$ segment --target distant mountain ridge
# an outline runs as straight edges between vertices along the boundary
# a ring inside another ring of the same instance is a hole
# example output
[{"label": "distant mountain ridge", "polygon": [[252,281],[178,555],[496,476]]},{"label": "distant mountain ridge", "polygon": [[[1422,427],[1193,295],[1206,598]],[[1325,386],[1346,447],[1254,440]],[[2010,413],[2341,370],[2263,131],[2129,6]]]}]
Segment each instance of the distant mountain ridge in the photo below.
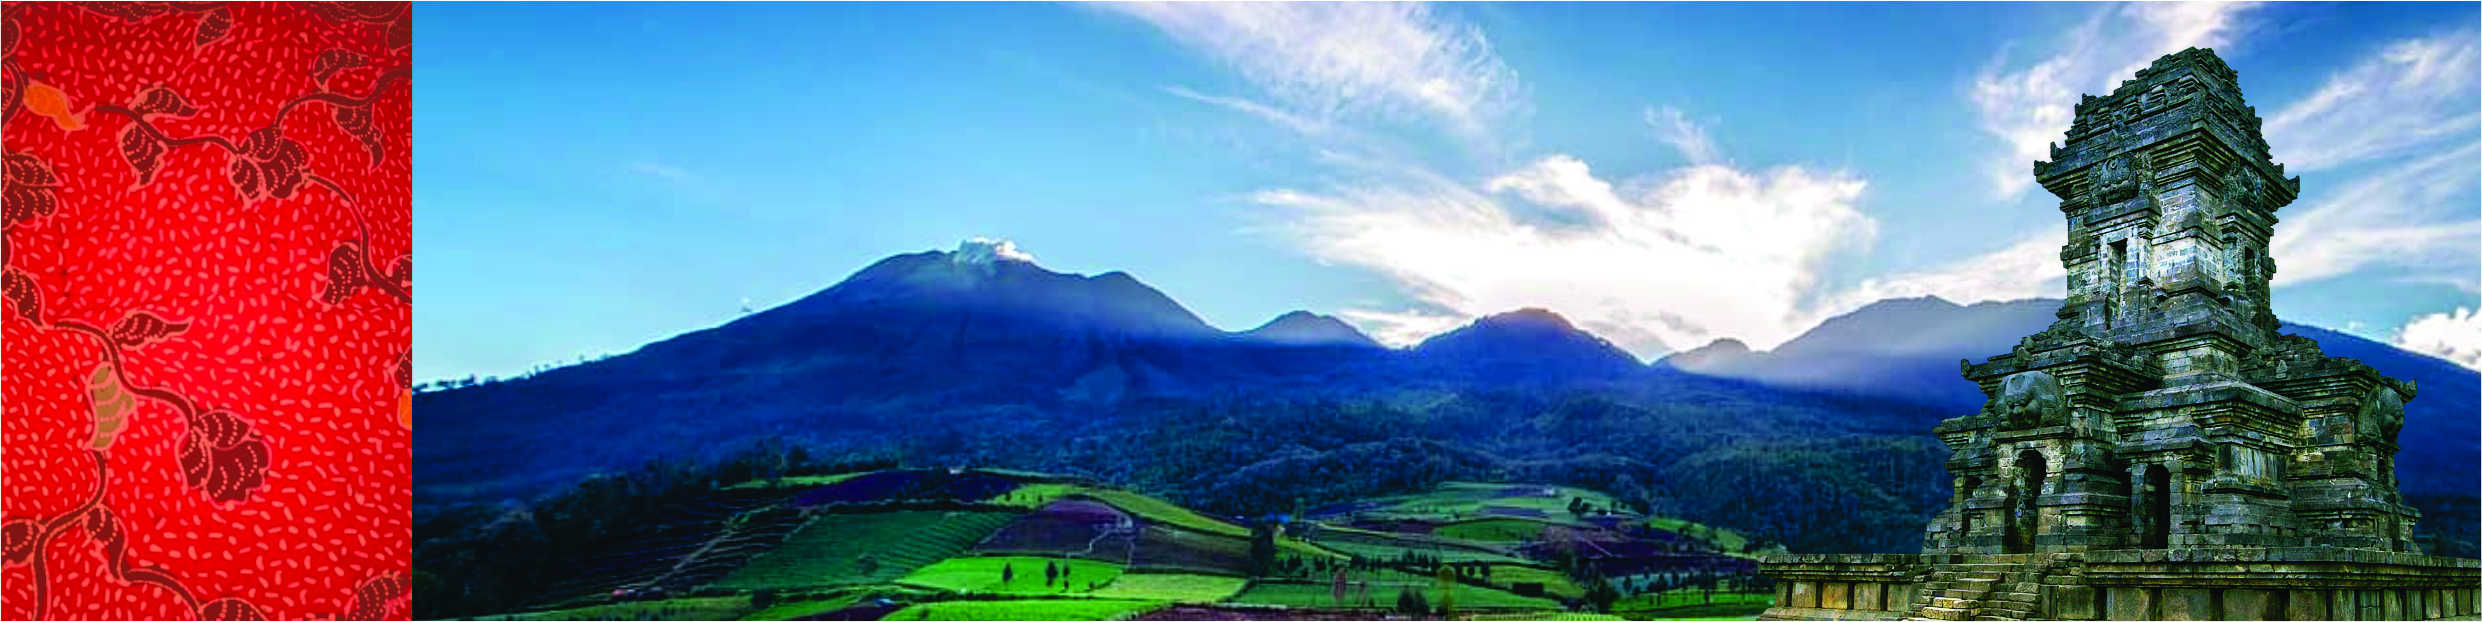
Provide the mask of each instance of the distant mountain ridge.
[{"label": "distant mountain ridge", "polygon": [[[1711,451],[1751,451],[1750,438],[1850,446],[1835,439],[1879,434],[1866,446],[1933,448],[1939,454],[1903,458],[1932,469],[1943,454],[1927,428],[1941,418],[1971,412],[1983,398],[1956,365],[2007,352],[2023,336],[2044,329],[2060,302],[2056,299],[1958,305],[1934,297],[1880,301],[1823,323],[1769,352],[1722,340],[1648,364],[1547,309],[1523,309],[1482,318],[1408,348],[1383,348],[1335,317],[1292,311],[1249,330],[1225,332],[1122,271],[1090,276],[1054,273],[1025,258],[961,248],[888,257],[819,293],[630,352],[529,377],[415,397],[424,426],[415,434],[417,503],[515,499],[662,456],[697,458],[754,438],[809,438],[841,451],[955,460],[955,456],[1020,456],[1028,469],[1074,467],[1061,461],[1088,439],[1142,437],[1175,421],[1166,417],[1244,417],[1248,411],[1218,414],[1228,403],[1290,403],[1318,409],[1387,408],[1408,418],[1354,429],[1351,437],[1285,437],[1313,431],[1269,431],[1222,445],[1236,451],[1220,460],[1280,461],[1184,485],[1258,489],[1245,480],[1262,472],[1317,473],[1329,453],[1354,442],[1353,464],[1396,464],[1370,454],[1476,444],[1544,459],[1661,467]],[[2330,355],[2353,357],[2419,385],[2398,465],[2406,492],[2469,495],[2482,477],[2477,374],[2456,364],[2313,326],[2286,330],[2316,338]],[[1908,483],[1903,496],[1879,502],[1894,511],[1936,496],[1944,483]],[[1238,468],[1244,464],[1168,462],[1177,472]],[[1911,514],[1871,519],[1891,525],[1919,525]],[[1471,469],[1487,456],[1458,454]]]}]

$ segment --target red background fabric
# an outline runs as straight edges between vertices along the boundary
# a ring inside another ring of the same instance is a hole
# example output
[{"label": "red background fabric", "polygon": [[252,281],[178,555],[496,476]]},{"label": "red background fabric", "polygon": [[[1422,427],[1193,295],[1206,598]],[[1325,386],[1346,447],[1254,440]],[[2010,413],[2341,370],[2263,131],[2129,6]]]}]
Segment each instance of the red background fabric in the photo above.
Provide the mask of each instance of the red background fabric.
[{"label": "red background fabric", "polygon": [[410,301],[411,9],[400,3],[5,3],[1,76],[7,108],[0,139],[8,155],[4,302],[0,307],[0,534],[0,618],[190,619],[406,618],[410,591]]}]

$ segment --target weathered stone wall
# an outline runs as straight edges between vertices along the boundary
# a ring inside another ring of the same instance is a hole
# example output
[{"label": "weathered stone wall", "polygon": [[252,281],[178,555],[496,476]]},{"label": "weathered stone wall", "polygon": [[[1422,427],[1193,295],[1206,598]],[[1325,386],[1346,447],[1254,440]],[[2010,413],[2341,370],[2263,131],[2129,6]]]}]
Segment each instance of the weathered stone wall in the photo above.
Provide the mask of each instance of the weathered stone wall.
[{"label": "weathered stone wall", "polygon": [[2404,553],[2313,547],[2292,548],[2161,550],[2015,555],[1782,555],[1765,557],[1761,571],[1777,581],[1776,605],[1760,617],[1767,620],[2014,619],[2103,620],[2420,620],[2476,618],[2482,598],[2482,560],[2431,557]]}]

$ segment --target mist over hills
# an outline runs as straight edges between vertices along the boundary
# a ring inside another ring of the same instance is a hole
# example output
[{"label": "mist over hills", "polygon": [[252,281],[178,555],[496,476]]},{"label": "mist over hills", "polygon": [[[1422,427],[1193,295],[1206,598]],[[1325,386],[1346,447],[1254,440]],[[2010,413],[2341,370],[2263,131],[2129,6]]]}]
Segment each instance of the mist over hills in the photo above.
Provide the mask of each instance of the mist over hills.
[{"label": "mist over hills", "polygon": [[[914,465],[965,464],[1080,474],[1163,493],[1202,507],[1237,513],[1463,479],[1510,478],[1584,485],[1789,544],[1795,551],[1912,552],[1924,521],[1949,494],[1940,462],[1948,453],[1927,431],[1937,420],[1974,411],[1982,394],[1957,374],[1957,360],[1998,355],[2051,322],[2057,299],[1958,305],[1934,298],[1885,300],[1832,319],[1769,352],[1722,341],[1646,364],[1549,310],[1526,309],[1485,317],[1406,349],[1385,348],[1336,318],[1296,310],[1249,330],[1224,332],[1125,272],[1089,276],[1051,272],[1021,255],[978,251],[967,249],[893,255],[816,294],[724,324],[658,341],[626,354],[517,379],[417,395],[416,504],[427,506],[523,499],[658,459],[705,461],[761,439],[784,439],[821,451],[901,460]],[[2352,357],[2421,386],[2408,408],[2399,475],[2437,540],[2472,549],[2474,494],[2482,448],[2476,373],[2451,363],[2321,328],[2291,327],[2336,355]]]}]

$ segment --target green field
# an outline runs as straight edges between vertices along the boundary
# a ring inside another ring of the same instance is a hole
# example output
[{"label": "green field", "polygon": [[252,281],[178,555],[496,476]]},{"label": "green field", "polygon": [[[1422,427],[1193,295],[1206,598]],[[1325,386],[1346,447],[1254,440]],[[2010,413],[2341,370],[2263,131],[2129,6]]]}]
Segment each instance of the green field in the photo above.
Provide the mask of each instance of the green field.
[{"label": "green field", "polygon": [[[1017,556],[951,558],[920,569],[898,580],[899,584],[975,594],[1081,594],[1091,591],[1090,587],[1108,584],[1123,573],[1124,567],[1119,564],[1091,560]],[[1047,564],[1056,564],[1065,572],[1063,583],[1046,582],[1044,570]],[[1003,581],[1003,568],[1014,568],[1013,580]]]},{"label": "green field", "polygon": [[[1438,582],[1435,578],[1396,571],[1349,574],[1346,607],[1363,607],[1363,589],[1352,582],[1366,582],[1368,598],[1382,608],[1392,607],[1400,590],[1409,586],[1421,593],[1428,602],[1436,606]],[[1291,607],[1334,607],[1332,584],[1327,582],[1258,582],[1228,602],[1243,604],[1281,605]],[[1456,606],[1461,609],[1563,609],[1561,603],[1547,599],[1520,596],[1505,591],[1458,583],[1452,588]]]},{"label": "green field", "polygon": [[1529,582],[1544,583],[1546,593],[1559,598],[1581,598],[1585,590],[1577,585],[1565,574],[1552,570],[1527,566],[1505,565],[1492,565],[1489,580],[1492,584],[1507,588],[1516,583]]},{"label": "green field", "polygon": [[1461,521],[1441,526],[1432,533],[1439,537],[1495,543],[1510,543],[1542,540],[1546,522],[1520,518],[1486,518]]},{"label": "green field", "polygon": [[1158,600],[1201,604],[1221,601],[1242,591],[1248,584],[1248,580],[1239,577],[1178,573],[1130,573],[1122,575],[1110,584],[1090,595],[1099,598],[1146,600]]},{"label": "green field", "polygon": [[798,588],[885,583],[930,564],[958,555],[1019,515],[1005,512],[891,512],[876,514],[826,515],[816,517],[777,547],[710,586],[727,589]]},{"label": "green field", "polygon": [[1048,483],[1036,483],[1021,486],[1010,492],[990,500],[991,503],[1033,509],[1048,504],[1062,497],[1087,491],[1085,487],[1072,484]]},{"label": "green field", "polygon": [[1558,522],[1573,517],[1566,511],[1572,499],[1580,499],[1598,509],[1617,510],[1623,509],[1616,499],[1604,493],[1574,487],[1464,482],[1447,482],[1434,490],[1423,493],[1383,497],[1372,500],[1380,504],[1378,508],[1356,512],[1361,516],[1380,518],[1409,518],[1447,520],[1483,517],[1485,508],[1494,507],[1538,510],[1544,512],[1547,520]]},{"label": "green field", "polygon": [[1247,539],[1250,535],[1248,528],[1213,518],[1163,500],[1123,490],[1093,490],[1085,494],[1146,520],[1173,525],[1193,530]]},{"label": "green field", "polygon": [[1120,620],[1168,605],[1164,602],[1090,599],[1026,599],[989,601],[953,601],[913,605],[890,614],[883,620]]},{"label": "green field", "polygon": [[1684,520],[1664,517],[1656,517],[1648,519],[1648,525],[1653,528],[1678,534],[1707,542],[1723,552],[1730,553],[1739,553],[1746,544],[1746,539],[1741,535],[1730,530],[1714,528]]},{"label": "green field", "polygon": [[732,485],[727,489],[774,488],[806,488],[830,485],[871,472],[858,472],[827,475],[786,477],[774,480],[753,480]]}]

